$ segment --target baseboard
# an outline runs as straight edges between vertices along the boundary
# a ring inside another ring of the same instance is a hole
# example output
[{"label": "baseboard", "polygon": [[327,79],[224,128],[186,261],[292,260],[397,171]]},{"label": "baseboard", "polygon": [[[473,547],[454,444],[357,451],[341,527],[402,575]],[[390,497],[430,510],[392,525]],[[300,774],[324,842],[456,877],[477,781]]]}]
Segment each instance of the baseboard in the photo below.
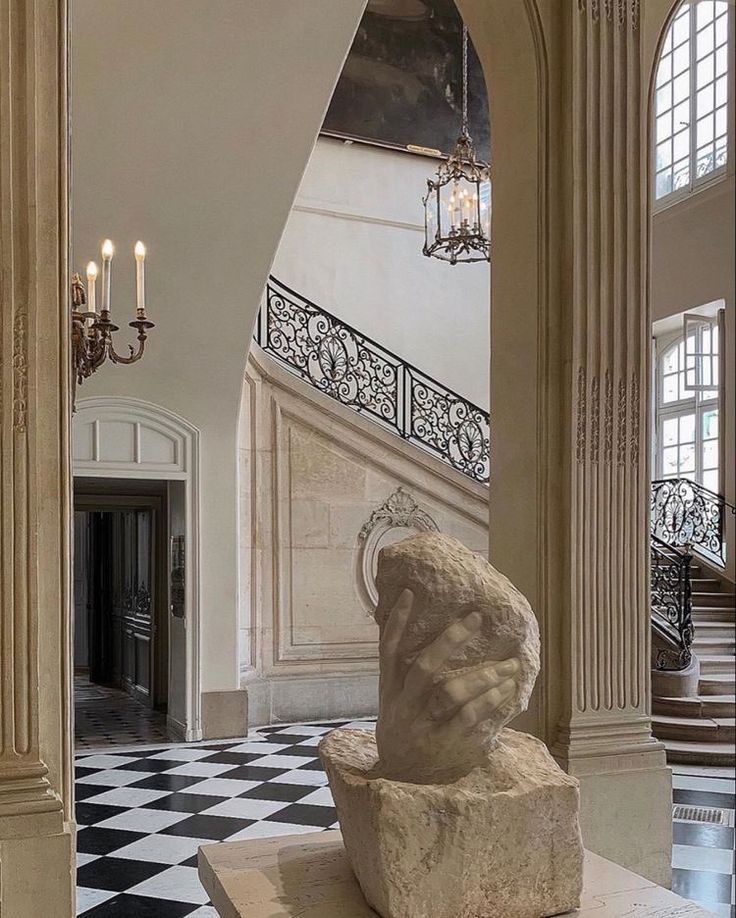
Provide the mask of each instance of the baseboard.
[{"label": "baseboard", "polygon": [[278,723],[359,718],[375,716],[378,709],[378,674],[316,675],[292,677],[252,677],[242,685],[248,698],[248,728]]},{"label": "baseboard", "polygon": [[174,737],[177,742],[185,742],[187,733],[186,729],[186,725],[170,715],[167,714],[166,720],[167,724],[167,731]]}]

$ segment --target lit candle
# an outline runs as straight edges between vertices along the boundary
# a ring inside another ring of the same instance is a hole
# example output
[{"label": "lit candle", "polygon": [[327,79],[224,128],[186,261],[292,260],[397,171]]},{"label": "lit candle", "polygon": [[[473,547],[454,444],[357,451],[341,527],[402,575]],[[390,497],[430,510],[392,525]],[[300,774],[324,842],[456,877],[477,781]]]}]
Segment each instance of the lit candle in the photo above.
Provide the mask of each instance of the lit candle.
[{"label": "lit candle", "polygon": [[454,229],[455,225],[455,197],[454,192],[450,198],[448,206],[448,213],[452,228]]},{"label": "lit candle", "polygon": [[144,244],[140,241],[135,243],[134,254],[136,265],[136,303],[138,318],[145,318],[145,261],[146,249]]},{"label": "lit candle", "polygon": [[87,283],[87,303],[88,311],[93,313],[96,312],[96,282],[98,275],[98,268],[95,262],[92,261],[88,263],[86,271]]},{"label": "lit candle", "polygon": [[111,307],[111,263],[114,252],[114,246],[110,239],[106,239],[103,243],[101,252],[103,261],[102,268],[102,311],[110,311]]}]

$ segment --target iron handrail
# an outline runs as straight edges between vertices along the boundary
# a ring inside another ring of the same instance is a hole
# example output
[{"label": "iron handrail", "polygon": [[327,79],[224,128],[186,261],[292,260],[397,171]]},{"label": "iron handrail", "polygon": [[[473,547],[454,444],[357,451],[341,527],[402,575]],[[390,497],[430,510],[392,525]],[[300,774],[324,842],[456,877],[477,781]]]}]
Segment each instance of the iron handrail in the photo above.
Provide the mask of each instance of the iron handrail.
[{"label": "iron handrail", "polygon": [[651,534],[672,548],[688,546],[721,566],[725,563],[724,518],[727,506],[735,513],[735,508],[720,495],[694,481],[684,478],[653,480],[651,487]]},{"label": "iron handrail", "polygon": [[650,542],[651,562],[651,602],[652,624],[668,646],[659,649],[656,659],[656,669],[666,671],[677,671],[685,669],[691,663],[694,632],[692,616],[692,595],[691,564],[693,556],[689,549],[679,550],[668,545],[653,534]]},{"label": "iron handrail", "polygon": [[480,483],[488,484],[490,469],[490,426],[488,413],[380,344],[271,276],[257,322],[255,340],[264,351],[319,390],[386,427]]}]

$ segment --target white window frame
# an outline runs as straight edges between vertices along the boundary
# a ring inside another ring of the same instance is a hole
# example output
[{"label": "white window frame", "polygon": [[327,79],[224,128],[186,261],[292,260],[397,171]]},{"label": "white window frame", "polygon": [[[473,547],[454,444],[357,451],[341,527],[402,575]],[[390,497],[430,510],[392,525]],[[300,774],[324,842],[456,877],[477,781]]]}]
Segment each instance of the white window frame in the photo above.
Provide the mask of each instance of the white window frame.
[{"label": "white window frame", "polygon": [[[679,332],[656,339],[656,407],[655,479],[659,480],[667,478],[664,471],[664,421],[692,414],[695,420],[694,450],[695,454],[695,468],[692,474],[695,482],[704,487],[703,480],[703,417],[709,410],[718,409],[718,451],[719,455],[718,472],[719,481],[716,493],[723,494],[724,469],[722,460],[723,428],[723,418],[721,392],[721,386],[709,388],[709,392],[716,391],[716,396],[705,399],[702,391],[693,391],[688,397],[665,403],[664,398],[664,359],[671,349],[686,344],[683,327]],[[685,477],[687,473],[679,473],[668,478]]]},{"label": "white window frame", "polygon": [[657,147],[656,124],[658,115],[656,103],[656,75],[659,70],[661,55],[655,73],[655,85],[652,106],[652,119],[651,166],[653,212],[656,213],[684,200],[693,194],[718,183],[733,171],[734,148],[734,110],[732,86],[734,69],[734,18],[733,3],[728,1],[727,20],[727,66],[726,75],[727,97],[726,105],[727,113],[726,156],[725,163],[697,178],[697,37],[696,7],[699,0],[684,0],[678,6],[669,23],[665,36],[669,36],[675,19],[684,5],[690,6],[689,21],[689,108],[690,118],[688,123],[690,128],[689,143],[689,183],[658,198],[657,193]]}]

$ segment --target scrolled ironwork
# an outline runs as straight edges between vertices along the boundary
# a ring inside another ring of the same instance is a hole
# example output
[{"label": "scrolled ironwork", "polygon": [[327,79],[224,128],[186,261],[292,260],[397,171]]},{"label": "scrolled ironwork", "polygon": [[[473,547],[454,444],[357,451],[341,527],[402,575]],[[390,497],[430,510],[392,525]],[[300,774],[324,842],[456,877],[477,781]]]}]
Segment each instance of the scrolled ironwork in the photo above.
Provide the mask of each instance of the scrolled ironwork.
[{"label": "scrolled ironwork", "polygon": [[652,535],[651,546],[651,599],[652,621],[655,628],[668,644],[657,652],[656,665],[657,670],[677,671],[684,669],[691,663],[694,632],[692,617],[692,595],[690,567],[693,555],[688,550],[680,551],[668,545]]},{"label": "scrolled ironwork", "polygon": [[423,373],[376,342],[271,277],[257,323],[256,342],[271,356],[324,393],[359,412],[366,414],[478,482],[487,483],[489,479],[490,426],[488,413]]},{"label": "scrolled ironwork", "polygon": [[727,504],[724,498],[690,479],[678,478],[653,481],[651,491],[651,534],[673,548],[689,546],[724,564],[724,517]]}]

